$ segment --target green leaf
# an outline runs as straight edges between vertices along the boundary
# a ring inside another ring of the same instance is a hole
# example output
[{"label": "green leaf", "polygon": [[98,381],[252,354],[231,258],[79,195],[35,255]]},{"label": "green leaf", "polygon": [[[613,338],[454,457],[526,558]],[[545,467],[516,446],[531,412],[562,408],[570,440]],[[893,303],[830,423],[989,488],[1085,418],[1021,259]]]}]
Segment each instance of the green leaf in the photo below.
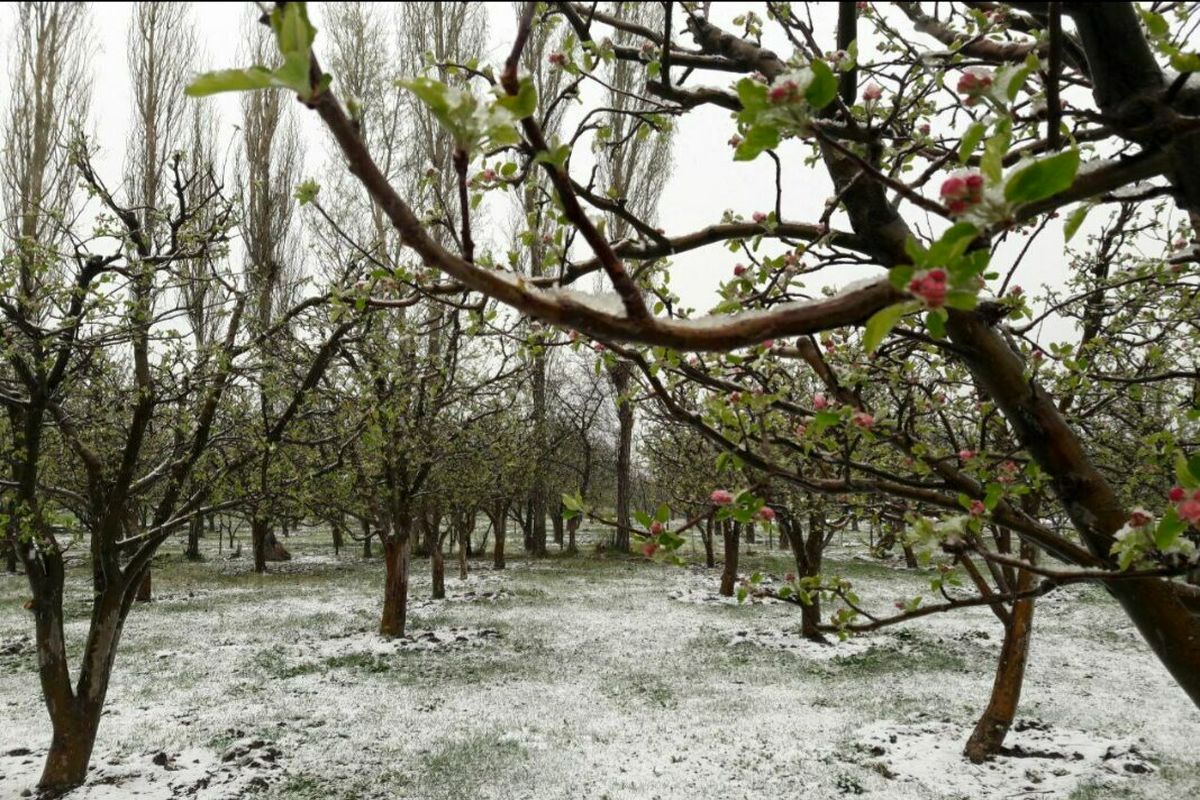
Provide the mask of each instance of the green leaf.
[{"label": "green leaf", "polygon": [[670,515],[669,507],[665,502],[658,507],[655,516],[655,520],[661,523],[665,524],[669,521]]},{"label": "green leaf", "polygon": [[1177,455],[1175,466],[1176,481],[1183,487],[1189,489],[1200,488],[1200,479],[1191,472],[1188,461],[1182,455]]},{"label": "green leaf", "polygon": [[813,78],[805,92],[805,99],[811,107],[818,110],[823,108],[835,99],[837,92],[838,82],[831,69],[824,61],[815,60],[810,63],[809,67],[813,73]]},{"label": "green leaf", "polygon": [[808,427],[813,436],[820,436],[828,427],[838,424],[841,420],[841,416],[837,411],[829,410],[822,410],[815,414],[813,423]]},{"label": "green leaf", "polygon": [[959,222],[947,229],[939,239],[931,245],[928,252],[927,261],[932,266],[950,267],[961,257],[978,235],[978,230],[973,224],[966,222]]},{"label": "green leaf", "polygon": [[1079,151],[1073,148],[1056,155],[1036,161],[1013,174],[1005,183],[1005,199],[1011,203],[1029,203],[1050,197],[1063,191],[1072,184],[1079,166]]},{"label": "green leaf", "polygon": [[646,512],[640,510],[634,511],[634,517],[641,527],[648,529],[651,525],[653,520],[651,518]]},{"label": "green leaf", "polygon": [[987,126],[981,122],[975,122],[968,129],[961,140],[958,152],[959,162],[966,163],[969,158],[986,134]]},{"label": "green leaf", "polygon": [[533,114],[537,107],[537,92],[532,79],[528,76],[521,79],[517,95],[507,95],[497,99],[497,104],[509,110],[517,120],[525,119]]},{"label": "green leaf", "polygon": [[1069,242],[1076,233],[1093,206],[1090,204],[1082,204],[1069,214],[1064,226],[1064,241]]},{"label": "green leaf", "polygon": [[978,295],[973,291],[965,289],[954,289],[949,291],[946,297],[945,305],[950,308],[969,311],[975,309],[978,304]]},{"label": "green leaf", "polygon": [[197,75],[185,90],[185,94],[194,97],[201,97],[226,92],[235,92],[265,89],[275,86],[274,78],[270,70],[260,66],[256,66],[246,69],[233,69],[208,72]]},{"label": "green leaf", "polygon": [[314,180],[310,179],[299,184],[296,189],[294,195],[302,207],[314,201],[320,190],[320,185]]},{"label": "green leaf", "polygon": [[930,335],[937,339],[944,339],[946,335],[945,325],[946,319],[946,312],[942,309],[934,309],[927,314],[925,319]]},{"label": "green leaf", "polygon": [[888,278],[893,287],[900,291],[904,291],[911,281],[916,270],[912,265],[902,265],[894,267],[889,270]]},{"label": "green leaf", "polygon": [[915,301],[907,301],[888,306],[876,312],[866,323],[863,341],[863,347],[867,353],[873,353],[888,334],[904,315],[916,309],[920,305]]},{"label": "green leaf", "polygon": [[736,149],[734,155],[734,161],[752,161],[765,150],[776,148],[780,142],[780,131],[775,125],[761,124],[753,127],[748,130],[743,140]]},{"label": "green leaf", "polygon": [[1187,468],[1193,477],[1200,481],[1200,455],[1194,455],[1187,459]]},{"label": "green leaf", "polygon": [[768,87],[762,82],[747,77],[740,80],[736,85],[736,91],[744,112],[756,112],[768,105]]},{"label": "green leaf", "polygon": [[1003,157],[1007,154],[1011,140],[1011,121],[1005,116],[996,124],[996,132],[987,140],[984,153],[981,159],[981,174],[991,183],[997,183],[1003,181]]},{"label": "green leaf", "polygon": [[748,591],[744,586],[739,586],[736,593],[738,603],[744,603],[748,595]]},{"label": "green leaf", "polygon": [[1162,551],[1174,544],[1178,537],[1188,526],[1187,522],[1179,517],[1176,508],[1172,506],[1168,508],[1156,529],[1154,534],[1155,546]]},{"label": "green leaf", "polygon": [[1200,54],[1183,52],[1178,52],[1171,55],[1170,60],[1171,66],[1176,70],[1182,73],[1200,72]]}]

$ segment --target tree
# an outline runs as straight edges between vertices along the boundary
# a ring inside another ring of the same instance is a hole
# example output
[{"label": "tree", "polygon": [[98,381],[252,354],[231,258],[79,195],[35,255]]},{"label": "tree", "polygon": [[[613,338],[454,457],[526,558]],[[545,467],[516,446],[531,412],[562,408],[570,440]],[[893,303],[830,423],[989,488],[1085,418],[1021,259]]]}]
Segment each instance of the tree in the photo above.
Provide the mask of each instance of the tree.
[{"label": "tree", "polygon": [[[817,492],[882,491],[944,509],[945,519],[924,526],[931,538],[951,546],[984,523],[957,509],[980,502],[989,519],[1067,566],[1062,569],[1015,563],[1043,578],[1035,592],[1082,580],[1098,580],[1111,592],[1183,689],[1200,702],[1200,592],[1177,578],[1191,570],[1200,505],[1189,493],[1200,481],[1185,449],[1171,446],[1170,461],[1180,455],[1179,490],[1158,498],[1161,515],[1129,511],[1100,468],[1099,442],[1069,416],[1036,369],[1045,356],[1009,341],[1002,325],[1011,308],[979,293],[988,281],[1001,281],[996,240],[1075,202],[1104,203],[1118,190],[1150,179],[1152,196],[1168,194],[1190,215],[1200,209],[1200,136],[1188,127],[1145,126],[1146,115],[1188,116],[1200,106],[1200,93],[1184,79],[1168,79],[1154,51],[1187,68],[1195,59],[1172,39],[1172,23],[1160,16],[1140,17],[1131,4],[1031,4],[997,18],[961,13],[946,19],[925,18],[913,5],[896,6],[918,28],[957,42],[961,31],[998,23],[1018,40],[1013,48],[968,36],[960,54],[996,68],[984,70],[929,59],[869,5],[861,10],[896,63],[879,67],[860,64],[853,52],[860,22],[858,4],[840,3],[837,24],[819,32],[785,6],[771,6],[771,17],[796,48],[790,63],[760,45],[762,18],[742,14],[743,36],[720,27],[700,8],[679,7],[696,52],[675,46],[673,25],[661,33],[562,2],[554,7],[571,23],[579,44],[558,61],[573,70],[592,71],[604,57],[647,63],[647,89],[682,113],[711,104],[737,112],[733,157],[745,161],[793,145],[822,165],[835,190],[826,214],[813,224],[786,220],[778,187],[750,221],[731,217],[695,233],[612,243],[585,212],[570,177],[571,153],[547,142],[518,69],[536,8],[527,4],[499,81],[503,92],[472,125],[454,114],[447,87],[421,83],[419,93],[477,153],[491,141],[510,141],[515,131],[555,188],[566,218],[594,254],[550,283],[561,286],[601,269],[614,289],[619,308],[561,287],[551,293],[445,249],[380,172],[332,90],[322,84],[309,37],[300,48],[314,69],[294,89],[325,122],[355,175],[418,256],[467,289],[496,298],[525,314],[609,342],[635,342],[620,355],[645,362],[644,374],[678,363],[680,350],[715,351],[762,347],[782,336],[812,336],[841,329],[840,339],[870,354],[886,341],[916,341],[937,351],[936,368],[961,378],[1001,415],[1023,457],[1026,478],[1048,488],[1075,530],[1069,535],[1030,517],[1013,499],[988,493],[1003,474],[1003,460],[985,480],[908,455],[945,482],[934,490],[866,470],[871,478],[800,476],[802,486]],[[889,273],[798,304],[781,281],[796,256],[762,257],[735,277],[764,285],[700,318],[666,303],[671,295],[653,270],[634,274],[624,265],[719,242],[760,244],[780,238],[826,265],[854,262],[876,265]],[[854,403],[810,403],[796,397],[796,413],[814,426],[869,440],[876,415]],[[1089,131],[1085,115],[1063,115],[1059,90],[1069,82],[1087,87],[1109,127]],[[743,75],[730,90],[689,89],[674,80],[697,69]],[[639,35],[646,49],[597,42],[590,30],[597,20]],[[956,113],[973,119],[966,137],[932,135]],[[1158,256],[1151,271],[1159,277],[1195,258]],[[932,181],[956,159],[966,172],[942,176],[936,199],[925,196]],[[907,220],[918,211],[937,223],[927,236]],[[972,545],[980,557],[1001,565],[1008,557]],[[1040,48],[1049,56],[1046,70],[1025,61]],[[1143,152],[1120,162],[1103,158],[1135,147]],[[662,309],[647,307],[645,292],[658,292]],[[1081,171],[1078,163],[1089,151],[1102,155]],[[277,9],[276,24],[302,11]],[[743,514],[762,500],[738,499]],[[1074,33],[1063,31],[1063,11],[1074,21]],[[869,68],[871,81],[859,92],[858,77]],[[942,103],[952,110],[923,122]],[[1023,113],[1044,100],[1046,113]],[[921,163],[910,183],[903,174]],[[844,218],[851,230],[833,230]]]}]

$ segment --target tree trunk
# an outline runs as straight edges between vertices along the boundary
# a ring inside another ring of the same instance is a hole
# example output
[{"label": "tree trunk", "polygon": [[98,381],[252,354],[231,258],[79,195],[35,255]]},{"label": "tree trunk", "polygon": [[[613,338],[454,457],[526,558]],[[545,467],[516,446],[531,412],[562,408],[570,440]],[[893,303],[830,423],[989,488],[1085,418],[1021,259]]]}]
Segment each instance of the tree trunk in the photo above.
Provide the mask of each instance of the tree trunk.
[{"label": "tree trunk", "polygon": [[1014,719],[1018,707],[1029,650],[1034,606],[1034,598],[1016,601],[1013,605],[1010,622],[1006,627],[989,703],[976,725],[964,749],[964,755],[974,763],[981,763],[999,753],[1006,735]]},{"label": "tree trunk", "polygon": [[388,637],[405,636],[406,617],[411,559],[411,536],[407,533],[390,535],[384,539],[384,550],[386,570],[384,603],[380,627],[380,635]]},{"label": "tree trunk", "polygon": [[70,708],[52,718],[52,738],[38,786],[52,796],[81,784],[85,781],[98,729],[102,707],[81,708],[84,704],[75,701]]},{"label": "tree trunk", "polygon": [[152,586],[151,569],[147,567],[145,574],[139,585],[135,598],[136,602],[150,602],[152,599]]},{"label": "tree trunk", "polygon": [[[92,618],[79,671],[78,694],[73,693],[62,631],[62,587],[52,574],[50,580],[35,587],[35,608],[39,669],[43,694],[52,724],[52,739],[38,787],[55,794],[80,784],[85,780],[107,692],[117,645],[130,604],[128,598],[131,585],[122,581],[95,597]],[[130,575],[127,580],[141,582],[141,576]]]},{"label": "tree trunk", "polygon": [[466,519],[460,525],[458,533],[458,555],[459,579],[465,581],[468,577],[468,559],[467,561],[469,542]]},{"label": "tree trunk", "polygon": [[336,557],[340,555],[340,549],[342,548],[344,541],[344,536],[342,527],[340,523],[331,524],[332,541]]},{"label": "tree trunk", "polygon": [[720,585],[719,593],[723,596],[729,597],[734,595],[734,586],[737,578],[738,558],[738,543],[741,526],[729,520],[725,520],[722,525],[724,542],[724,565]]},{"label": "tree trunk", "polygon": [[267,519],[257,516],[252,519],[251,524],[254,555],[254,571],[261,574],[266,572],[266,562],[290,561],[291,555],[276,538]]},{"label": "tree trunk", "polygon": [[715,568],[714,540],[713,542],[715,521],[711,515],[706,522],[701,535],[705,552],[705,562],[707,568]]},{"label": "tree trunk", "polygon": [[192,561],[197,561],[201,560],[201,554],[199,545],[200,539],[203,533],[204,523],[204,518],[201,516],[194,516],[188,526],[188,533],[187,546],[184,554],[186,559]]},{"label": "tree trunk", "polygon": [[493,570],[505,570],[505,549],[508,505],[504,503],[497,503],[493,524],[495,529],[495,535],[493,557]]},{"label": "tree trunk", "polygon": [[564,544],[564,531],[563,506],[561,500],[557,505],[553,518],[554,540],[555,544],[561,549]]},{"label": "tree trunk", "polygon": [[445,566],[442,540],[440,536],[435,536],[431,556],[432,590],[432,599],[445,599]]},{"label": "tree trunk", "polygon": [[616,474],[616,518],[617,526],[612,541],[615,550],[623,554],[628,553],[630,546],[631,514],[630,510],[631,496],[632,442],[634,426],[634,407],[632,401],[624,396],[629,388],[632,375],[632,367],[628,362],[622,361],[615,364],[611,371],[612,380],[617,393],[619,431]]},{"label": "tree trunk", "polygon": [[580,525],[582,517],[579,514],[566,522],[567,538],[567,542],[566,551],[568,555],[576,555],[578,551],[576,535]]},{"label": "tree trunk", "polygon": [[10,539],[6,538],[4,543],[6,555],[6,570],[10,573],[16,573],[17,569],[18,558],[16,548],[16,544]]},{"label": "tree trunk", "polygon": [[910,544],[906,543],[902,543],[902,547],[906,565],[907,568],[916,569],[919,567],[919,563]]},{"label": "tree trunk", "polygon": [[372,536],[369,522],[365,519],[360,522],[363,534],[363,540],[362,559],[370,559],[372,556],[372,548],[371,546]]}]

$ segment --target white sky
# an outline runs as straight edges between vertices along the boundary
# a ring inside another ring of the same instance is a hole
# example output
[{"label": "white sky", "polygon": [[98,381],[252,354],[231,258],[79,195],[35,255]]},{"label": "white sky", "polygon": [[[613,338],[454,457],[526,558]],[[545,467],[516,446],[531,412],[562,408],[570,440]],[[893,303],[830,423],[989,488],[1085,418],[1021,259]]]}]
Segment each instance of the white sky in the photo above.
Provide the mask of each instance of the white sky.
[{"label": "white sky", "polygon": [[[755,210],[768,210],[773,197],[774,173],[772,162],[764,156],[749,164],[733,162],[728,140],[735,130],[728,111],[704,107],[682,117],[674,144],[674,168],[662,197],[659,218],[668,235],[679,235],[716,222],[727,208],[748,216]],[[107,3],[93,6],[92,23],[95,29],[94,84],[91,122],[102,150],[98,165],[111,183],[119,176],[131,109],[125,42],[132,4]],[[716,283],[729,277],[737,257],[719,244],[677,257],[670,286],[687,304],[703,311],[714,304]],[[801,145],[786,142],[779,152],[785,163],[783,205],[785,220],[817,221],[832,190],[822,167],[804,168]],[[204,68],[240,66],[236,51],[247,3],[194,3]],[[1015,281],[1032,294],[1042,284],[1060,285],[1067,269],[1058,222],[1035,243]],[[316,116],[297,107],[301,132],[306,144],[306,176],[320,177],[330,152]],[[508,2],[490,4],[489,59],[499,65],[508,49],[514,24],[512,7]],[[236,97],[227,95],[217,98],[222,143],[234,139],[239,116]],[[836,274],[826,271],[818,282],[839,285],[872,274],[876,270],[848,269]],[[714,4],[713,17],[722,23],[748,6],[741,4]],[[0,38],[7,42],[11,34],[13,9],[10,3],[0,9]],[[1024,242],[1018,241],[1001,247],[993,264],[1006,272],[1007,260]],[[818,28],[833,24],[835,4],[821,4],[817,9]],[[860,61],[869,62],[874,56],[869,37],[860,42]],[[1094,230],[1104,215],[1096,212],[1075,241],[1081,244],[1089,227]],[[321,28],[321,3],[312,3],[310,12],[316,27]],[[786,43],[768,39],[765,43],[785,55],[791,51]],[[584,176],[586,155],[576,155],[575,176]],[[712,83],[728,83],[732,76],[712,74],[702,79]],[[0,77],[0,102],[7,103],[7,77]],[[1069,332],[1060,324],[1053,333],[1061,337]],[[491,216],[499,221],[508,215],[497,209]],[[323,39],[318,32],[316,47],[320,54]],[[923,42],[936,50],[936,42]],[[909,212],[910,222],[919,220]]]}]

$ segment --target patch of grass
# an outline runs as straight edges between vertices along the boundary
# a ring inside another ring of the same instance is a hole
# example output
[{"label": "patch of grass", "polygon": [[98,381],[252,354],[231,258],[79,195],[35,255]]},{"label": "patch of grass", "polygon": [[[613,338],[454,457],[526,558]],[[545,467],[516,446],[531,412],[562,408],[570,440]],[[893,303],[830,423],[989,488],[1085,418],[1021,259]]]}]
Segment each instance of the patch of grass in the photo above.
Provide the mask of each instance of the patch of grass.
[{"label": "patch of grass", "polygon": [[438,741],[430,751],[422,757],[419,774],[416,781],[419,789],[417,796],[430,800],[475,799],[492,783],[503,781],[507,784],[506,775],[529,758],[528,751],[523,745],[496,732],[478,733],[462,738],[449,738]]},{"label": "patch of grass", "polygon": [[371,653],[346,653],[324,658],[321,671],[328,669],[346,669],[373,674],[389,673],[395,670],[395,665],[385,658],[379,655]]},{"label": "patch of grass", "polygon": [[604,693],[625,705],[634,704],[667,709],[677,707],[676,689],[658,673],[645,671],[630,673],[623,673],[617,679],[603,682]]},{"label": "patch of grass", "polygon": [[278,650],[268,649],[257,652],[250,660],[250,670],[255,674],[277,679],[285,679],[313,673],[319,671],[320,666],[312,662],[291,662]]}]

